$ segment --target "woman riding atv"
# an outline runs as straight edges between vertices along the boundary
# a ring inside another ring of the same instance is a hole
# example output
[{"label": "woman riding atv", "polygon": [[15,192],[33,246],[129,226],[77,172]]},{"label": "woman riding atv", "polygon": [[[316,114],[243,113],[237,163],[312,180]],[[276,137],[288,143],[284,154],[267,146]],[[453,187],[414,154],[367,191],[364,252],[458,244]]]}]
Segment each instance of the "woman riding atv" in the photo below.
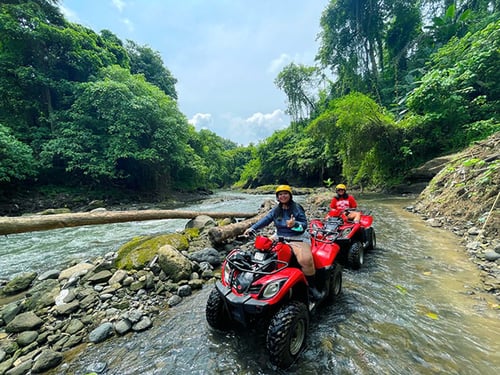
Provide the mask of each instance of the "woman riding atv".
[{"label": "woman riding atv", "polygon": [[285,237],[291,241],[291,246],[299,264],[307,280],[311,295],[314,300],[319,300],[323,298],[324,294],[317,289],[315,279],[315,268],[311,248],[310,234],[306,230],[308,225],[306,215],[302,206],[293,200],[292,190],[289,185],[279,185],[276,189],[276,198],[279,204],[276,206],[264,217],[247,229],[244,234],[248,236],[251,233],[268,225],[273,221],[276,228],[276,237]]},{"label": "woman riding atv", "polygon": [[338,210],[339,214],[343,211],[348,210],[347,219],[355,223],[359,223],[361,216],[361,212],[357,211],[349,211],[357,208],[357,203],[355,199],[352,195],[347,194],[346,189],[346,185],[342,184],[338,184],[336,187],[336,195],[332,199],[329,207],[333,210]]}]

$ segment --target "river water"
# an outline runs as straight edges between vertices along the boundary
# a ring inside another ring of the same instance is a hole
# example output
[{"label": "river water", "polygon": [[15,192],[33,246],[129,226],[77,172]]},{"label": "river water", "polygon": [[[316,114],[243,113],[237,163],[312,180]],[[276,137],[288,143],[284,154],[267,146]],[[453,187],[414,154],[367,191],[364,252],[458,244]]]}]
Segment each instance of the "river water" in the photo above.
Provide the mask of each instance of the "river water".
[{"label": "river water", "polygon": [[[258,331],[216,332],[207,327],[204,311],[210,285],[184,299],[182,303],[162,313],[152,328],[145,332],[110,339],[98,345],[91,345],[65,361],[57,370],[56,374],[84,374],[94,371],[104,374],[318,374],[427,374],[494,375],[500,368],[500,312],[489,295],[477,292],[479,271],[468,259],[455,236],[442,230],[429,227],[417,216],[407,212],[404,208],[412,203],[409,199],[359,199],[360,205],[372,211],[377,238],[377,248],[367,255],[364,266],[358,271],[344,270],[343,294],[338,302],[322,308],[312,317],[306,348],[296,363],[286,371],[274,369],[268,360],[263,333]],[[179,229],[187,221],[164,220],[162,221],[106,225],[15,235],[0,239],[0,259],[2,276],[25,269],[57,267],[69,253],[72,258],[93,256],[115,250],[133,236]],[[188,209],[255,212],[264,199],[272,196],[242,196],[231,193],[219,193],[216,197]],[[35,250],[43,255],[34,257]],[[47,263],[47,258],[58,258]],[[4,251],[7,245],[12,253]]]}]

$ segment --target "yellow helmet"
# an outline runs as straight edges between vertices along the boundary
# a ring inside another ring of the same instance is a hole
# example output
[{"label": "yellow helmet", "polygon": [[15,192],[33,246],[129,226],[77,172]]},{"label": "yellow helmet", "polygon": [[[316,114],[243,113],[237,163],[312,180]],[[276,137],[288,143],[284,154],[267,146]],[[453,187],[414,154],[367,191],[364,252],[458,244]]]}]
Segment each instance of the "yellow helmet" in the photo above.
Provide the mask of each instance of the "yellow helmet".
[{"label": "yellow helmet", "polygon": [[337,190],[341,189],[346,190],[346,185],[342,184],[338,184],[336,187],[336,191]]},{"label": "yellow helmet", "polygon": [[288,185],[278,185],[275,191],[276,195],[277,194],[282,191],[286,191],[290,193],[291,196],[292,194],[292,190],[290,186]]}]

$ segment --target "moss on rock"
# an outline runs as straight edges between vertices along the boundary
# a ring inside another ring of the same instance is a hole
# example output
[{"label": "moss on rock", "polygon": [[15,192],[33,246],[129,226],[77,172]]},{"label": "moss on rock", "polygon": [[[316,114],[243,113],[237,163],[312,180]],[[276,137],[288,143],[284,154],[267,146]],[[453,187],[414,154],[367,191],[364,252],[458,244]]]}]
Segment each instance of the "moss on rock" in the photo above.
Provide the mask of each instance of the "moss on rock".
[{"label": "moss on rock", "polygon": [[134,238],[120,247],[115,262],[115,266],[119,269],[131,270],[132,269],[142,269],[148,265],[155,257],[158,253],[158,250],[165,245],[170,245],[180,251],[187,250],[189,247],[189,241],[186,235],[178,233],[169,234],[156,236],[142,236]]}]

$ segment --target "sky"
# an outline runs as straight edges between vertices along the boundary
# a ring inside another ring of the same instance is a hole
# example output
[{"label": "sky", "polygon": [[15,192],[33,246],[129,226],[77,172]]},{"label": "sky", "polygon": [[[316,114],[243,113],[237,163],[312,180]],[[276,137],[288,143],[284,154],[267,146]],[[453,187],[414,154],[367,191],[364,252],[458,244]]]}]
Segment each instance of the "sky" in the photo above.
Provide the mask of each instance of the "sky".
[{"label": "sky", "polygon": [[275,86],[274,81],[282,68],[291,63],[312,66],[319,47],[317,39],[320,28],[320,17],[330,0],[60,0],[59,5],[66,19],[90,28],[98,33],[104,29],[110,30],[124,42],[130,40],[159,52],[165,66],[177,80],[178,107],[197,130],[207,129],[240,145],[256,144],[277,130],[286,128],[291,120],[285,112],[287,105],[286,95]]}]

